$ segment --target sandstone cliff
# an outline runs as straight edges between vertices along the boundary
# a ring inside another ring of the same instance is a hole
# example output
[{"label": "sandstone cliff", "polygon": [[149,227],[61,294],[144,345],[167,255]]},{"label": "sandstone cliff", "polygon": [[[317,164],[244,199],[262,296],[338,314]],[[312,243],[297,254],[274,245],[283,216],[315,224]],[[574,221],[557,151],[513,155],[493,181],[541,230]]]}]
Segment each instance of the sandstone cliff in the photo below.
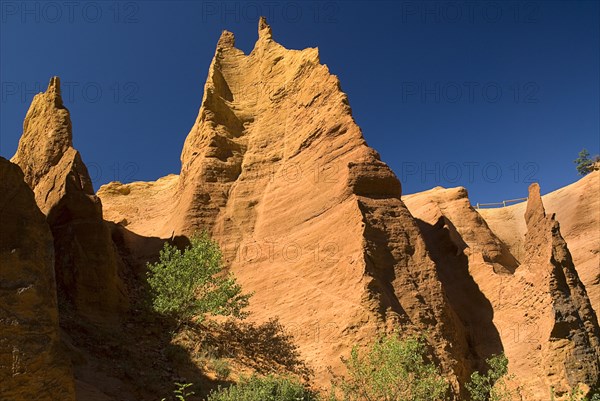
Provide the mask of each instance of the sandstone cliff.
[{"label": "sandstone cliff", "polygon": [[[588,293],[591,302],[596,314],[600,313],[600,198],[600,171],[594,171],[572,184],[547,194],[542,197],[546,210],[555,214],[561,225],[561,232],[568,245],[576,269]],[[522,203],[503,208],[478,210],[492,230],[502,241],[508,245],[512,253],[518,258],[524,256],[524,243],[526,228],[525,222],[521,217],[525,211],[526,203]]]},{"label": "sandstone cliff", "polygon": [[69,113],[62,103],[59,78],[55,77],[50,80],[47,91],[36,95],[25,118],[22,135],[17,151],[12,159],[24,172],[25,181],[33,190],[37,204],[46,217],[54,238],[56,280],[59,292],[72,302],[76,309],[91,319],[115,318],[126,305],[122,286],[117,273],[118,259],[110,237],[110,233],[102,218],[102,206],[99,198],[95,195],[87,169],[79,153],[72,145],[72,126]]},{"label": "sandstone cliff", "polygon": [[27,401],[31,400],[50,401],[60,400],[75,401],[74,384],[70,364],[61,346],[58,322],[58,310],[54,272],[54,255],[52,235],[43,215],[37,206],[32,192],[25,182],[23,174],[18,166],[0,157],[0,222],[1,226],[0,247],[0,400]]},{"label": "sandstone cliff", "polygon": [[550,386],[554,387],[558,397],[563,396],[577,385],[584,389],[598,385],[599,380],[600,330],[585,289],[578,276],[566,243],[561,235],[558,223],[553,216],[546,216],[537,184],[531,186],[524,220],[527,231],[524,241],[524,250],[518,262],[469,202],[464,188],[446,189],[440,188],[404,197],[405,202],[415,217],[419,219],[432,254],[442,269],[440,276],[449,292],[450,301],[469,328],[469,341],[482,356],[503,351],[510,361],[509,369],[524,387],[527,399],[540,400],[550,399]]},{"label": "sandstone cliff", "polygon": [[450,306],[418,227],[400,199],[401,189],[398,179],[365,142],[338,81],[319,60],[317,49],[288,50],[273,40],[271,28],[261,18],[258,41],[249,55],[234,47],[234,35],[226,30],[221,36],[210,69],[198,117],[186,139],[181,158],[181,175],[169,176],[150,183],[110,183],[99,190],[105,209],[105,217],[140,236],[168,238],[206,229],[222,244],[229,265],[246,291],[255,292],[251,302],[252,320],[263,321],[278,315],[286,329],[294,333],[304,357],[316,371],[317,384],[328,385],[327,365],[340,372],[340,356],[347,356],[353,343],[368,344],[383,330],[425,332],[443,366],[457,389],[457,379],[463,381],[471,371],[470,356],[462,323]]}]

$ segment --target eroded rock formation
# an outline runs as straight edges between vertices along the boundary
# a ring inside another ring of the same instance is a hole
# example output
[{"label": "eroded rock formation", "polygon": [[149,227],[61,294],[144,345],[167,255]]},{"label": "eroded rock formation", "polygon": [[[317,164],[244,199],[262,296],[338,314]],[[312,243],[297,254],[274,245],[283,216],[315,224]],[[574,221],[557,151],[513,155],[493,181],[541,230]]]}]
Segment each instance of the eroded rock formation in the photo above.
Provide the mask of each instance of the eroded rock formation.
[{"label": "eroded rock formation", "polygon": [[199,114],[185,142],[181,157],[181,175],[165,177],[153,183],[107,184],[97,192],[105,205],[106,218],[123,224],[138,235],[168,238],[206,229],[222,244],[228,263],[246,291],[255,292],[251,302],[252,318],[262,322],[275,315],[296,337],[303,355],[316,371],[318,384],[328,385],[327,365],[340,372],[340,356],[348,355],[351,345],[369,343],[383,330],[427,332],[436,356],[458,389],[457,378],[464,381],[471,369],[462,323],[450,306],[418,227],[401,200],[400,182],[376,152],[367,146],[338,81],[319,60],[317,49],[289,50],[274,41],[270,26],[261,18],[258,41],[249,55],[234,47],[234,35],[226,30],[221,36],[210,69]]},{"label": "eroded rock formation", "polygon": [[530,186],[529,200],[523,219],[527,228],[523,251],[518,261],[470,204],[464,188],[446,189],[438,188],[403,198],[407,205],[420,224],[431,252],[441,269],[440,276],[448,292],[451,303],[461,318],[467,322],[469,341],[480,357],[503,351],[510,361],[509,369],[524,387],[526,399],[537,400],[550,399],[550,388],[554,387],[557,396],[561,397],[577,386],[585,390],[598,385],[599,377],[600,334],[597,320],[584,287],[579,278],[566,243],[560,233],[559,225],[553,216],[546,216],[538,185]]},{"label": "eroded rock formation", "polygon": [[70,364],[61,345],[58,321],[58,310],[54,272],[54,253],[52,236],[44,216],[36,204],[33,193],[24,181],[23,173],[18,166],[0,157],[0,372],[0,400],[27,401],[31,400],[50,401],[60,400],[75,401],[74,384]]},{"label": "eroded rock formation", "polygon": [[[561,226],[561,233],[568,245],[576,270],[588,293],[592,305],[597,315],[600,309],[600,197],[600,171],[594,171],[572,184],[542,196],[545,209],[555,215]],[[522,217],[525,212],[526,203],[522,203],[503,208],[489,209],[483,209],[479,211],[495,234],[506,244],[517,258],[525,256],[524,243],[527,227]]]},{"label": "eroded rock formation", "polygon": [[35,95],[23,125],[23,132],[17,151],[12,159],[24,172],[25,181],[33,190],[37,204],[46,217],[54,238],[56,279],[59,291],[83,314],[92,319],[115,318],[126,305],[123,288],[117,272],[119,262],[107,228],[102,217],[102,207],[100,199],[95,195],[87,169],[79,153],[72,145],[72,127],[69,112],[63,105],[58,76],[50,80],[47,92]]}]

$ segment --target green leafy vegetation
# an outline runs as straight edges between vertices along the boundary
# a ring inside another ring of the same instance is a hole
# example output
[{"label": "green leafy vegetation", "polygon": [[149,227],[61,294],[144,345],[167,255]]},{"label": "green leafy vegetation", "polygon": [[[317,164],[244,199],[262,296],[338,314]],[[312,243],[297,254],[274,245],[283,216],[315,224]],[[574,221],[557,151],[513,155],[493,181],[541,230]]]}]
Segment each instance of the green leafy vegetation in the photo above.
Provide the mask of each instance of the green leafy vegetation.
[{"label": "green leafy vegetation", "polygon": [[512,401],[521,400],[521,389],[517,387],[513,388],[509,387],[509,382],[514,379],[512,375],[508,375],[508,360],[504,354],[493,356],[486,360],[489,368],[486,374],[482,374],[479,372],[475,372],[471,375],[470,382],[466,385],[471,397],[471,401]]},{"label": "green leafy vegetation", "polygon": [[243,295],[240,287],[233,276],[224,274],[223,269],[222,254],[217,243],[211,240],[207,233],[190,238],[190,245],[183,251],[166,242],[160,253],[159,262],[152,264],[148,263],[148,275],[147,279],[152,297],[152,308],[158,313],[169,316],[181,322],[196,317],[199,321],[206,314],[240,317],[245,317],[243,310],[248,305],[248,301],[251,295]]},{"label": "green leafy vegetation", "polygon": [[[192,391],[188,391],[188,388],[192,386],[192,384],[190,383],[186,383],[184,384],[180,383],[176,383],[174,384],[178,387],[174,391],[174,399],[177,401],[186,401],[186,397],[196,394]],[[166,398],[162,398],[162,400],[160,401],[166,401]]]},{"label": "green leafy vegetation", "polygon": [[[600,401],[600,393],[596,392],[592,392],[586,396],[584,391],[577,384],[566,396],[565,401]],[[551,388],[551,401],[556,401],[556,395],[554,389],[555,388]]]},{"label": "green leafy vegetation", "polygon": [[427,360],[427,354],[424,339],[417,337],[409,337],[403,340],[396,333],[382,338],[364,353],[360,353],[358,348],[354,346],[349,359],[344,360],[348,373],[347,378],[336,378],[330,399],[335,400],[337,394],[341,392],[344,401],[380,400],[385,401],[433,401],[444,400],[450,385],[441,374],[435,364]]},{"label": "green leafy vegetation", "polygon": [[237,384],[213,392],[208,396],[207,401],[318,401],[317,394],[311,391],[295,379],[288,377],[268,376],[264,377],[252,376],[253,377],[243,379]]},{"label": "green leafy vegetation", "polygon": [[593,160],[590,157],[590,153],[586,149],[582,149],[578,154],[578,158],[573,161],[576,165],[577,172],[582,176],[584,176],[593,171],[595,163],[600,162],[600,156],[596,155]]}]

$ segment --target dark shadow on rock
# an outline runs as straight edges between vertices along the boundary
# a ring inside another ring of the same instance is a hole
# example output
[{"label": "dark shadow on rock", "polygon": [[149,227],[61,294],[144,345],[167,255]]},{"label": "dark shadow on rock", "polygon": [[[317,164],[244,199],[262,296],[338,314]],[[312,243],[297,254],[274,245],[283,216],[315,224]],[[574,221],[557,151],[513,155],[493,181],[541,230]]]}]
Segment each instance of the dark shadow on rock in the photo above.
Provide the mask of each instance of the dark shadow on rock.
[{"label": "dark shadow on rock", "polygon": [[213,348],[219,357],[225,357],[232,358],[261,374],[275,373],[290,374],[295,374],[306,380],[312,375],[312,371],[301,358],[300,354],[291,334],[285,332],[283,327],[277,318],[272,318],[267,322],[260,324],[231,319],[223,323],[211,325],[210,334],[205,338],[206,344]]},{"label": "dark shadow on rock", "polygon": [[419,219],[415,219],[423,235],[428,252],[436,264],[439,277],[452,307],[463,323],[467,334],[467,342],[474,360],[469,361],[472,369],[477,370],[487,369],[485,359],[503,352],[503,347],[500,336],[493,322],[493,309],[491,303],[480,290],[469,271],[469,259],[456,244],[456,238],[450,236],[457,233],[448,220],[442,217],[433,226]]},{"label": "dark shadow on rock", "polygon": [[[152,310],[149,301],[146,277],[147,262],[156,262],[165,242],[169,242],[182,249],[190,244],[186,236],[167,239],[140,236],[127,229],[122,225],[106,222],[121,259],[119,274],[126,286],[130,304],[127,315],[122,317],[120,324],[99,326],[75,314],[68,302],[63,299],[60,318],[65,340],[71,351],[74,373],[78,383],[78,399],[91,399],[98,394],[116,400],[142,400],[155,401],[163,398],[174,399],[175,382],[186,382],[195,383],[189,389],[199,395],[188,397],[189,401],[202,400],[200,394],[205,393],[210,380],[194,362],[186,348],[172,342],[179,323]],[[223,380],[217,384],[228,385]]]}]

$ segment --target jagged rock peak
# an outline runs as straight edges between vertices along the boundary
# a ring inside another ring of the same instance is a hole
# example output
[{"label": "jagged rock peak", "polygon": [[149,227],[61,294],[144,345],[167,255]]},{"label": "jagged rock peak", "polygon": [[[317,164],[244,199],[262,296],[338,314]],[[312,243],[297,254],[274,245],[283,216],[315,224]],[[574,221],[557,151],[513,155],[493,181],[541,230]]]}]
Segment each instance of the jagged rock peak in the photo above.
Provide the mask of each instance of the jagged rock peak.
[{"label": "jagged rock peak", "polygon": [[72,145],[72,128],[69,111],[62,105],[59,77],[52,77],[46,92],[37,94],[34,98],[25,118],[22,135],[17,151],[11,160],[22,169],[25,181],[33,191],[37,205],[44,214],[54,237],[56,279],[60,293],[72,301],[76,308],[90,318],[111,318],[124,308],[125,303],[122,284],[117,273],[118,261],[108,228],[103,222],[101,200],[95,196],[91,179],[80,154]]},{"label": "jagged rock peak", "polygon": [[265,17],[261,16],[259,19],[258,28],[259,40],[264,38],[265,39],[272,39],[272,30],[270,26],[267,22]]},{"label": "jagged rock peak", "polygon": [[60,80],[57,76],[51,78],[46,92],[38,93],[34,98],[23,123],[23,133],[16,152],[11,161],[21,166],[25,176],[25,180],[32,188],[36,186],[41,176],[47,173],[51,167],[57,164],[67,150],[72,147],[72,125],[68,109],[64,107],[61,95]]},{"label": "jagged rock peak", "polygon": [[528,228],[532,227],[546,216],[540,193],[540,186],[536,183],[532,183],[529,187],[529,191],[527,204],[527,208],[525,214],[525,220]]},{"label": "jagged rock peak", "polygon": [[[399,180],[366,143],[352,116],[347,97],[341,90],[339,80],[319,61],[317,49],[289,50],[274,41],[265,18],[258,21],[258,43],[248,55],[237,49],[221,49],[211,64],[200,111],[182,149],[180,177],[144,186],[131,185],[129,190],[101,189],[99,193],[112,219],[128,221],[127,229],[138,235],[167,238],[207,229],[224,250],[224,258],[246,291],[255,293],[252,312],[257,321],[269,316],[278,316],[286,327],[307,327],[319,322],[330,322],[328,335],[335,343],[303,339],[299,345],[320,378],[318,385],[327,385],[329,364],[340,373],[342,356],[349,352],[352,345],[376,337],[378,332],[399,322],[408,330],[421,331],[430,330],[436,353],[457,389],[459,377],[466,380],[468,373],[462,362],[467,346],[460,321],[451,311],[416,223],[400,199],[401,187]],[[292,244],[307,250],[328,244],[336,249],[335,256],[327,260],[327,277],[323,277],[323,264],[303,258],[291,263],[278,246]],[[276,256],[250,261],[245,256],[248,244],[264,244],[277,238]],[[288,295],[289,303],[274,301],[273,296],[288,292],[289,284],[299,279],[304,283]],[[297,180],[289,178],[290,169],[301,172]],[[287,207],[290,202],[298,205],[295,211]],[[452,344],[451,351],[444,344]]]},{"label": "jagged rock peak", "polygon": [[235,46],[235,37],[233,33],[229,31],[225,30],[224,29],[221,35],[217,44],[217,49],[232,48]]}]

